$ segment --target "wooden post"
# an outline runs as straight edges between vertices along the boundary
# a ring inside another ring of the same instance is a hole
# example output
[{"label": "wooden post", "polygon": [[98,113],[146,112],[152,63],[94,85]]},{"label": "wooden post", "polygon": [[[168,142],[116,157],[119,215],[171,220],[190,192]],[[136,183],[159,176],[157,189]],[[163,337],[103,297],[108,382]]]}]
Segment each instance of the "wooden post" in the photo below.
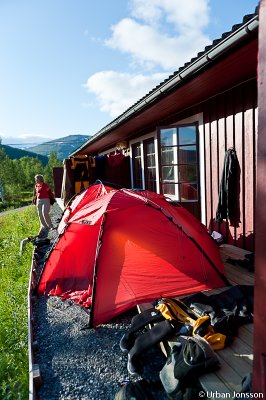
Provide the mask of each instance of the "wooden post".
[{"label": "wooden post", "polygon": [[33,364],[32,368],[33,372],[33,380],[35,388],[38,389],[40,388],[42,384],[42,380],[40,372],[39,365],[37,364]]},{"label": "wooden post", "polygon": [[265,373],[266,367],[266,314],[265,310],[266,298],[266,251],[265,247],[266,239],[266,148],[266,23],[266,0],[261,0],[259,15],[259,40],[258,63],[258,135],[257,158],[257,185],[256,198],[255,221],[255,293],[254,320],[254,353],[253,376],[253,393],[261,393],[266,394],[266,377]]}]

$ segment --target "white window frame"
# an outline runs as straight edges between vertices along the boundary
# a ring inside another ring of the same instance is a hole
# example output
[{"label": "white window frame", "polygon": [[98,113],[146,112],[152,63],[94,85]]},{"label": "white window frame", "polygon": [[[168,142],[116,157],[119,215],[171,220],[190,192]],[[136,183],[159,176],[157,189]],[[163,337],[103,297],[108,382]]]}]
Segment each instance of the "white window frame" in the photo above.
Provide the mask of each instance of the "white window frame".
[{"label": "white window frame", "polygon": [[[205,177],[205,159],[204,132],[203,117],[203,113],[199,113],[190,117],[180,120],[176,121],[173,125],[192,124],[198,124],[199,140],[199,152],[200,186],[200,193],[201,215],[201,222],[206,226],[207,222],[206,217],[206,205],[205,184],[206,186]],[[157,131],[155,134],[154,132],[139,137],[134,139],[129,142],[130,152],[130,161],[131,183],[131,187],[134,188],[133,177],[132,145],[137,143],[141,143],[141,160],[142,178],[144,189],[145,189],[144,162],[144,158],[143,143],[145,140],[152,139],[154,140],[155,150],[156,176],[156,192],[160,194],[159,169],[159,150],[160,152],[157,136]],[[172,199],[178,201],[177,197]],[[171,126],[169,124],[169,129]]]},{"label": "white window frame", "polygon": [[[173,182],[172,181],[166,183],[170,183],[177,182],[178,180],[178,152],[174,150],[173,154],[174,174],[174,178]],[[175,185],[175,195],[167,194],[166,197],[174,201],[180,201],[179,194],[179,186],[177,185]],[[161,128],[163,129],[161,130],[166,129],[164,130],[170,129],[168,130],[173,130],[173,146],[177,147],[177,128],[175,127],[170,126],[168,127]]]},{"label": "white window frame", "polygon": [[147,140],[152,139],[154,140],[155,154],[156,176],[156,191],[158,194],[160,190],[159,179],[159,169],[158,148],[158,142],[157,137],[154,133],[150,133],[134,139],[129,142],[130,150],[130,164],[131,182],[131,186],[134,190],[133,169],[133,162],[132,145],[137,144],[135,143],[140,143],[141,147],[141,169],[142,175],[143,189],[145,190],[145,181],[144,160],[144,146],[143,142]]},{"label": "white window frame", "polygon": [[[187,118],[175,122],[172,126],[180,125],[184,124],[184,125],[196,123],[198,124],[199,140],[199,156],[200,190],[200,194],[201,214],[201,221],[205,226],[207,222],[206,217],[206,206],[205,183],[205,160],[204,153],[205,155],[204,136],[203,113],[199,113]],[[178,197],[171,196],[172,199],[178,201]],[[168,194],[167,197],[171,197]],[[171,127],[169,124],[169,128]]]}]

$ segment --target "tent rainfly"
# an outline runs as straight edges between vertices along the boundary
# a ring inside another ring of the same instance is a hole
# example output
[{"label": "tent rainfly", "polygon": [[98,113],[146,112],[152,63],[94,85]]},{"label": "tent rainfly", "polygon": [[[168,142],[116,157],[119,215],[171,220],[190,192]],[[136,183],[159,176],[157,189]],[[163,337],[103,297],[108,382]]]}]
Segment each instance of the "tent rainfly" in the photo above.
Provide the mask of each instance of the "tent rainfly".
[{"label": "tent rainfly", "polygon": [[74,300],[81,305],[90,307],[90,326],[94,327],[107,321],[138,304],[151,301],[163,297],[186,295],[203,290],[224,286],[228,283],[224,275],[224,267],[216,244],[207,231],[206,227],[182,207],[176,204],[172,204],[162,195],[148,191],[136,191],[124,189],[116,190],[101,184],[95,184],[76,196],[65,210],[58,228],[58,240],[45,263],[37,288],[39,294],[55,295]]}]

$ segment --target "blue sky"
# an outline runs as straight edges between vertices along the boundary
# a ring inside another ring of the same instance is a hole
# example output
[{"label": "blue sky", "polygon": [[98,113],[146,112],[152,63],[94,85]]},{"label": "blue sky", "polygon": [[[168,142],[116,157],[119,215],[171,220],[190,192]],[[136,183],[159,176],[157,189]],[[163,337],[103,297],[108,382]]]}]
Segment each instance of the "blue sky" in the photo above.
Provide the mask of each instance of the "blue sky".
[{"label": "blue sky", "polygon": [[22,143],[37,143],[74,134],[93,135],[190,59],[224,32],[231,30],[232,25],[242,22],[243,16],[254,12],[259,1],[252,0],[77,0],[0,0],[0,135],[3,144]]}]

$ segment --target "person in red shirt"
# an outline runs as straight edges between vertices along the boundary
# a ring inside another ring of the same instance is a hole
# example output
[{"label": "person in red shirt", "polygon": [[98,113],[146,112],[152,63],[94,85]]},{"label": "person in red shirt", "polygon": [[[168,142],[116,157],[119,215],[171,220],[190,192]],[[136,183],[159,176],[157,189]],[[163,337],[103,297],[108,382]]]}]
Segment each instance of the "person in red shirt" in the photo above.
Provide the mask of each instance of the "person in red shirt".
[{"label": "person in red shirt", "polygon": [[36,201],[36,205],[39,218],[40,222],[40,227],[39,236],[42,236],[49,231],[49,230],[54,228],[49,214],[50,208],[50,198],[52,193],[50,188],[48,184],[44,182],[44,178],[43,175],[36,175],[35,178],[35,185]]}]

